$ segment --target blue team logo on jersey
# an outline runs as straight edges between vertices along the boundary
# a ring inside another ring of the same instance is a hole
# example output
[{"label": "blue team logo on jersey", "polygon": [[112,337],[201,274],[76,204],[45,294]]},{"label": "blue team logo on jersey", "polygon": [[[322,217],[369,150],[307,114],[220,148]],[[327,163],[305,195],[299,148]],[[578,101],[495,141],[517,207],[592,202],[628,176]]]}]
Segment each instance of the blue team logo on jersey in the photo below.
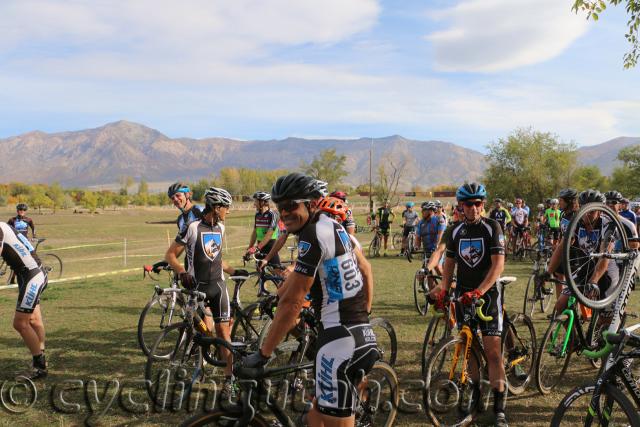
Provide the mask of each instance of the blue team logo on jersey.
[{"label": "blue team logo on jersey", "polygon": [[351,244],[351,240],[349,237],[348,233],[343,229],[338,229],[337,232],[340,239],[346,251],[350,251],[352,247]]},{"label": "blue team logo on jersey", "polygon": [[310,249],[312,245],[308,242],[304,241],[299,241],[298,246],[298,256],[301,257],[306,255]]},{"label": "blue team logo on jersey", "polygon": [[201,239],[203,250],[205,254],[209,259],[213,260],[217,257],[221,250],[222,236],[221,232],[203,232],[201,235]]},{"label": "blue team logo on jersey", "polygon": [[484,253],[484,241],[481,237],[476,239],[461,239],[459,242],[459,255],[468,266],[472,268],[479,264],[483,257]]}]

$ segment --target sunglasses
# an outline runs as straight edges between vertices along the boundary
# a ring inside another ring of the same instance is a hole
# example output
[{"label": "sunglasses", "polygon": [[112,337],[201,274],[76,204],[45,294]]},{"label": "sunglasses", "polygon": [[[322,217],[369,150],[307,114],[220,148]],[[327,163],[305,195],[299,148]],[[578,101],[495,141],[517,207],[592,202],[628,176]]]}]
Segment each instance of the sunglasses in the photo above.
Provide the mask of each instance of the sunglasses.
[{"label": "sunglasses", "polygon": [[464,206],[469,207],[475,206],[476,207],[481,207],[483,203],[483,201],[465,201],[464,204]]},{"label": "sunglasses", "polygon": [[613,200],[607,200],[606,203],[608,205],[616,205],[620,203],[619,201]]},{"label": "sunglasses", "polygon": [[311,200],[307,199],[301,199],[297,200],[289,200],[280,202],[276,204],[278,210],[281,211],[286,211],[290,212],[294,210],[298,207],[300,203],[308,202]]}]

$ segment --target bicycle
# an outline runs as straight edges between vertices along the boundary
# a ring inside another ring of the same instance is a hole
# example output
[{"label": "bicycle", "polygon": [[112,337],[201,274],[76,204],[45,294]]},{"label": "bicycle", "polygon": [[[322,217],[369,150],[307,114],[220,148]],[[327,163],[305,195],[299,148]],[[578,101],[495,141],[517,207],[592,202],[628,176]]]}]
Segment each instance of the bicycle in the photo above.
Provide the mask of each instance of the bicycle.
[{"label": "bicycle", "polygon": [[173,273],[173,269],[165,262],[161,261],[152,266],[146,265],[143,268],[143,278],[148,277],[155,281],[158,281],[157,275],[162,271],[169,272],[169,287],[164,289],[159,286],[154,286],[154,293],[143,309],[138,320],[137,335],[138,343],[145,356],[149,356],[151,348],[157,339],[160,332],[168,326],[174,323],[175,318],[182,322],[185,316],[185,300],[183,295],[179,289],[179,281],[177,276]]},{"label": "bicycle", "polygon": [[[197,414],[183,422],[182,427],[192,427],[209,425],[274,426],[262,413],[268,412],[275,417],[277,425],[293,427],[301,424],[300,419],[294,422],[287,412],[289,400],[286,395],[283,399],[273,399],[272,379],[280,379],[301,372],[307,372],[313,369],[314,363],[310,361],[285,365],[285,366],[257,368],[243,368],[240,361],[247,353],[246,347],[233,345],[216,338],[202,337],[198,339],[203,348],[204,354],[209,354],[208,346],[225,346],[234,356],[234,373],[239,380],[240,396],[237,403],[219,411]],[[398,380],[394,370],[386,363],[378,361],[359,383],[355,426],[381,425],[388,426],[393,425],[399,403]],[[304,401],[310,395],[302,384],[298,392]],[[385,405],[378,405],[383,401]]]},{"label": "bicycle", "polygon": [[382,245],[383,237],[379,227],[375,226],[373,229],[374,233],[374,236],[372,240],[369,245],[368,252],[368,256],[371,258],[380,256],[380,250]]},{"label": "bicycle", "polygon": [[525,252],[529,245],[530,237],[529,232],[530,228],[528,226],[523,228],[519,233],[518,229],[514,227],[511,231],[515,234],[512,238],[510,242],[512,244],[511,249],[512,260],[517,260],[524,261],[525,256]]},{"label": "bicycle", "polygon": [[532,272],[528,280],[524,296],[523,313],[532,318],[535,309],[536,303],[540,303],[540,311],[545,314],[551,305],[553,293],[553,288],[547,287],[547,283],[544,279],[551,253],[551,246],[545,246],[542,250],[537,249],[528,249],[528,252],[536,254],[533,267]]},{"label": "bicycle", "polygon": [[[440,280],[440,276],[433,275],[425,269],[431,254],[430,252],[419,251],[423,254],[423,260],[421,268],[417,270],[414,276],[413,285],[414,304],[419,314],[425,316],[428,310],[429,303],[427,298],[430,290],[437,285],[437,281]],[[412,255],[413,251],[407,251],[405,254],[409,262],[412,262]]]},{"label": "bicycle", "polygon": [[[492,321],[492,316],[486,316],[481,312],[485,301],[481,299],[472,302],[470,306],[463,306],[462,326],[457,335],[442,339],[434,348],[426,364],[425,373],[425,387],[423,391],[423,400],[426,414],[434,425],[465,425],[472,422],[482,408],[480,404],[481,387],[486,377],[486,357],[475,326],[475,318],[485,321]],[[519,394],[524,391],[532,376],[536,349],[535,329],[527,315],[517,314],[513,321],[509,318],[508,313],[504,311],[504,323],[502,335],[502,357],[505,368],[505,376],[509,393]],[[497,281],[496,286],[504,286],[515,281],[515,277],[503,277]],[[455,397],[457,402],[450,401]]]},{"label": "bicycle", "polygon": [[[551,423],[551,427],[582,425],[588,426],[595,425],[621,425],[635,427],[640,427],[640,388],[638,384],[639,378],[634,378],[628,366],[632,359],[640,359],[640,336],[632,334],[630,328],[617,334],[605,332],[604,337],[607,345],[600,351],[588,354],[588,356],[597,358],[606,357],[611,360],[610,366],[601,372],[594,383],[575,387],[564,397],[555,410]],[[626,389],[635,403],[635,407],[621,389]],[[630,352],[623,352],[625,346],[634,347]],[[636,330],[640,325],[636,325]]]}]

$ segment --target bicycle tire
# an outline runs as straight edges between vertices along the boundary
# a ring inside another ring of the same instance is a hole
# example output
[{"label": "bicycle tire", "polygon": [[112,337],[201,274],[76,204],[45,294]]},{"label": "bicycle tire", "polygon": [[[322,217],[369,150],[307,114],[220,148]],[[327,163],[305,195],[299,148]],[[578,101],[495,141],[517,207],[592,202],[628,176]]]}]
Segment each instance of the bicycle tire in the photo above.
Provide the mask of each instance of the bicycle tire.
[{"label": "bicycle tire", "polygon": [[546,288],[547,282],[542,282],[540,285],[540,290],[542,297],[540,300],[540,308],[542,313],[547,313],[552,304],[552,298],[554,294],[554,290],[552,287],[549,292],[545,292]]},{"label": "bicycle tire", "polygon": [[[602,337],[602,332],[608,328],[608,326],[602,324],[598,325],[599,321],[600,311],[598,310],[593,310],[585,338],[590,341],[589,345],[596,348],[598,343]],[[602,359],[598,358],[588,358],[590,365],[595,368],[599,370],[602,365]]]},{"label": "bicycle tire", "polygon": [[[562,380],[569,365],[572,353],[573,342],[576,341],[572,330],[567,345],[566,355],[557,357],[560,344],[564,339],[567,329],[562,323],[569,321],[560,316],[551,321],[538,350],[538,355],[536,359],[536,366],[535,370],[537,387],[541,394],[546,395],[550,393]],[[560,328],[554,345],[552,342],[553,334],[559,324]],[[560,364],[553,364],[554,360],[561,362]],[[552,344],[555,347],[551,348]],[[557,369],[550,369],[554,367]]]},{"label": "bicycle tire", "polygon": [[392,427],[394,423],[397,415],[400,400],[399,383],[395,370],[388,364],[378,360],[367,374],[365,388],[361,391],[361,395],[369,397],[374,395],[375,401],[371,406],[371,399],[359,399],[356,409],[355,423],[355,427],[374,426]]},{"label": "bicycle tire", "polygon": [[536,283],[535,285],[536,273],[531,274],[528,280],[526,289],[525,289],[523,309],[522,313],[528,315],[526,316],[532,317],[535,310],[536,294]]},{"label": "bicycle tire", "polygon": [[63,268],[63,263],[60,257],[52,253],[47,253],[40,256],[42,263],[43,268],[47,271],[47,275],[49,279],[57,280],[62,276]]},{"label": "bicycle tire", "polygon": [[418,312],[421,316],[425,316],[428,310],[427,294],[424,277],[426,273],[422,273],[423,278],[420,281],[419,276],[420,269],[414,274],[413,288],[414,304]]},{"label": "bicycle tire", "polygon": [[[551,422],[551,427],[560,427],[581,425],[601,425],[598,421],[593,419],[588,409],[596,386],[592,384],[576,387],[566,394],[555,410]],[[610,416],[616,419],[616,426],[618,421],[625,421],[619,419],[620,414],[623,414],[627,421],[622,423],[622,425],[634,427],[640,427],[640,416],[633,404],[615,385],[609,384],[604,384],[601,390],[602,396],[613,400],[618,406],[618,410],[611,411]],[[576,405],[577,401],[583,403]],[[578,400],[584,397],[585,400]]]},{"label": "bicycle tire", "polygon": [[247,344],[249,349],[256,350],[259,348],[259,339],[264,328],[269,326],[272,320],[269,316],[260,312],[259,303],[253,303],[242,310],[242,316],[236,315],[233,322],[230,336],[232,341],[237,342],[243,342]]},{"label": "bicycle tire", "polygon": [[[593,299],[583,293],[574,276],[579,274],[588,278],[591,269],[596,267],[592,263],[582,260],[591,258],[583,255],[571,246],[571,241],[579,226],[581,219],[592,212],[599,212],[600,219],[604,215],[608,222],[603,234],[607,239],[616,235],[616,247],[613,252],[620,253],[630,253],[626,234],[617,214],[607,206],[597,203],[590,203],[583,206],[571,220],[564,237],[564,248],[562,261],[566,279],[568,285],[580,303],[592,309],[603,309],[612,303],[623,289],[623,284],[628,282],[633,269],[633,263],[631,259],[618,263],[620,274],[617,283],[611,283],[607,291],[607,295],[602,298]],[[600,246],[601,241],[599,236],[598,242]]]},{"label": "bicycle tire", "polygon": [[[171,397],[171,387],[181,381],[188,393],[191,391],[191,387],[204,376],[202,348],[193,342],[193,330],[187,321],[173,324],[164,329],[154,344],[145,364],[145,385],[148,395],[154,404],[164,408]],[[170,354],[168,358],[155,357],[156,354],[166,354],[168,347]],[[167,389],[161,389],[162,384],[167,385]],[[189,383],[184,385],[186,379]]]},{"label": "bicycle tire", "polygon": [[[442,426],[465,425],[472,423],[478,414],[481,401],[480,394],[480,385],[483,381],[485,365],[475,345],[471,346],[469,354],[471,365],[479,366],[476,383],[462,387],[459,374],[455,368],[461,366],[460,359],[453,369],[454,377],[450,381],[449,377],[452,367],[447,357],[454,353],[456,345],[464,345],[462,338],[453,335],[450,339],[440,342],[434,350],[427,364],[426,372],[424,377],[425,385],[423,389],[423,402],[426,414],[435,426]],[[440,395],[444,394],[445,399],[449,400],[451,392],[446,389],[452,385],[456,385],[456,398],[452,405],[448,402],[440,403]],[[467,401],[467,413],[460,411],[461,402]]]},{"label": "bicycle tire", "polygon": [[421,374],[423,378],[426,373],[426,368],[428,360],[437,344],[451,335],[451,326],[447,317],[449,313],[435,313],[432,317],[427,328],[423,342],[421,357]]},{"label": "bicycle tire", "polygon": [[376,234],[369,245],[368,252],[369,257],[372,258],[379,256],[380,242],[380,238],[378,234]]},{"label": "bicycle tire", "polygon": [[[208,412],[204,412],[193,416],[182,422],[181,427],[198,427],[209,426],[234,427],[244,413],[221,410],[220,411]],[[257,427],[269,427],[270,425],[264,418],[262,415],[256,412],[253,418],[249,423],[248,426]]]},{"label": "bicycle tire", "polygon": [[402,246],[402,243],[403,237],[402,233],[396,232],[394,232],[392,238],[392,245],[393,249],[397,249]]},{"label": "bicycle tire", "polygon": [[[168,305],[163,307],[161,304],[162,300],[170,299],[170,294],[165,295],[155,295],[144,307],[139,318],[137,330],[137,337],[139,346],[143,353],[148,357],[152,348],[163,329],[173,323],[183,322],[185,314],[184,307],[184,302],[181,295],[177,295],[176,302],[176,306],[180,307],[178,314],[175,311],[177,307],[174,307],[172,314],[171,309]],[[160,317],[157,322],[153,319],[145,326],[146,321],[150,319],[149,313],[155,306],[159,306],[161,310]],[[164,324],[166,315],[168,323]],[[157,355],[159,358],[164,355]]]},{"label": "bicycle tire", "polygon": [[[535,359],[537,354],[535,329],[530,317],[525,314],[517,313],[513,319],[509,318],[503,331],[502,337],[503,353],[503,358],[505,366],[505,373],[509,393],[516,395],[523,393],[528,385],[533,376],[535,365]],[[510,331],[515,339],[512,347],[507,349],[507,338]],[[517,366],[524,370],[525,378],[518,378],[519,375],[515,366]],[[519,361],[514,366],[510,366],[514,361]]]},{"label": "bicycle tire", "polygon": [[374,330],[380,355],[380,360],[388,364],[392,367],[394,367],[397,359],[397,336],[394,327],[387,319],[381,317],[378,317],[370,319],[370,324]]}]

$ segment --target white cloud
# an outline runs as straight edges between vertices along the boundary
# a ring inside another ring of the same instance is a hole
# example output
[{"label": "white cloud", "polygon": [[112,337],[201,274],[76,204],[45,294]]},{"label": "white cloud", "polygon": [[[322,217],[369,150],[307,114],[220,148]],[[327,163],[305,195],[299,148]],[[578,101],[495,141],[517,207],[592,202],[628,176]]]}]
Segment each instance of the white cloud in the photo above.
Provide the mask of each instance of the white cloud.
[{"label": "white cloud", "polygon": [[583,16],[573,13],[569,2],[558,0],[466,0],[449,9],[433,11],[428,15],[434,20],[446,22],[446,28],[427,35],[426,39],[433,43],[436,68],[443,71],[492,72],[507,70],[538,63],[554,58],[566,49],[587,30],[588,24]]}]

